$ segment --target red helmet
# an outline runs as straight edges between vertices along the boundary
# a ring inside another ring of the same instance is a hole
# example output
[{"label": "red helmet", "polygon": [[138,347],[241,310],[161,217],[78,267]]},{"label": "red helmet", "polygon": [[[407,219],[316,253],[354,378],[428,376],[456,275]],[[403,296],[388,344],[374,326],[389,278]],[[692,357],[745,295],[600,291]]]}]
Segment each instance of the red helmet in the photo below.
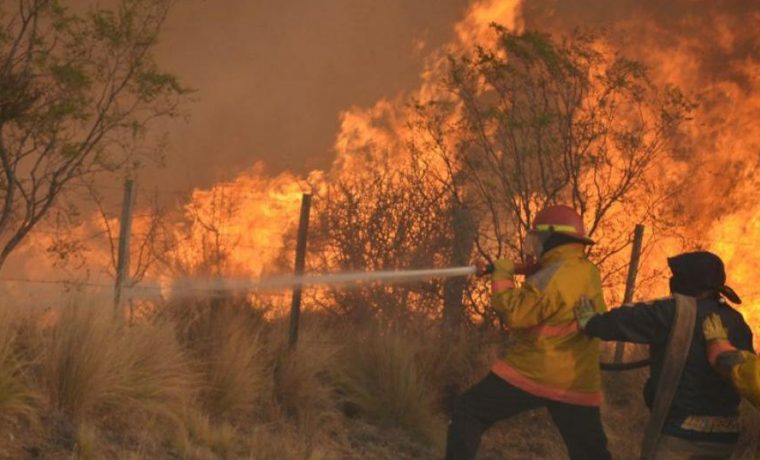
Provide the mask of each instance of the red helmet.
[{"label": "red helmet", "polygon": [[564,205],[556,205],[547,207],[540,211],[534,219],[530,232],[551,232],[562,233],[577,239],[586,244],[592,244],[595,242],[587,236],[584,226],[582,217],[572,208]]}]

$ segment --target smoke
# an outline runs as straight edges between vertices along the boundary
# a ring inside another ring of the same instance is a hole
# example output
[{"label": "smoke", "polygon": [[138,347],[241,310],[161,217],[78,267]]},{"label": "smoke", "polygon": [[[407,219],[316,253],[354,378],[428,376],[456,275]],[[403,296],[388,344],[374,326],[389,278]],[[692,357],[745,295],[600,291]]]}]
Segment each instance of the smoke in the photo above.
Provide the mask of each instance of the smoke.
[{"label": "smoke", "polygon": [[339,113],[352,105],[369,106],[382,97],[393,97],[418,85],[424,55],[452,38],[454,32],[450,26],[463,14],[468,0],[392,0],[380,2],[373,0],[329,0],[306,2],[290,0],[275,2],[226,0],[223,7],[216,2],[197,0],[178,2],[164,29],[157,57],[161,65],[176,73],[186,85],[196,89],[195,102],[188,107],[189,122],[169,125],[171,148],[167,155],[168,171],[146,172],[143,182],[148,186],[154,183],[179,187],[208,186],[219,180],[226,180],[257,162],[264,162],[274,175],[285,170],[301,173],[327,168],[333,160],[333,141],[339,126]]},{"label": "smoke", "polygon": [[683,141],[678,159],[694,183],[681,185],[699,201],[681,211],[683,218],[701,221],[731,213],[747,201],[738,198],[757,185],[758,151],[755,121],[760,118],[758,58],[760,54],[760,3],[744,1],[677,0],[666,2],[651,0],[539,0],[523,1],[426,0],[418,1],[327,0],[322,2],[252,2],[229,0],[222,9],[212,1],[190,0],[179,3],[166,25],[157,59],[197,91],[196,101],[188,108],[189,122],[169,125],[171,146],[165,171],[146,171],[143,185],[210,186],[262,161],[273,175],[285,170],[301,175],[315,169],[328,170],[345,147],[346,127],[361,114],[380,111],[380,104],[398,103],[411,92],[426,93],[425,78],[437,51],[482,40],[490,22],[563,34],[578,28],[604,29],[624,55],[647,63],[657,84],[677,84],[700,104],[691,133]]},{"label": "smoke", "polygon": [[[178,4],[166,27],[157,60],[196,90],[196,102],[188,108],[189,123],[169,126],[172,147],[166,160],[170,168],[140,178],[145,189],[157,183],[162,188],[203,187],[190,200],[202,210],[219,197],[215,183],[232,196],[240,196],[230,222],[250,251],[238,250],[228,264],[258,274],[286,244],[283,234],[294,226],[301,189],[297,180],[316,168],[334,176],[356,173],[373,162],[358,155],[402,151],[408,98],[438,95],[435,80],[447,53],[488,41],[489,25],[493,21],[514,29],[535,29],[561,36],[579,28],[602,29],[621,54],[646,63],[657,86],[675,84],[691,95],[699,106],[675,157],[659,166],[663,180],[672,180],[681,191],[666,204],[696,241],[722,255],[739,288],[752,285],[752,276],[760,267],[760,260],[741,258],[741,244],[760,236],[760,210],[755,199],[760,182],[760,53],[760,3],[741,1],[676,0],[669,2],[649,0],[530,0],[422,0],[418,1],[328,0],[317,2],[251,2],[228,0],[222,9],[214,2],[187,0]],[[278,183],[280,196],[275,201],[267,190]]]},{"label": "smoke", "polygon": [[706,0],[677,0],[666,2],[651,0],[622,0],[614,2],[599,0],[536,0],[523,3],[521,11],[526,28],[566,33],[578,28],[602,29],[619,46],[621,53],[648,65],[655,82],[660,85],[674,84],[689,94],[698,105],[689,135],[683,140],[677,160],[681,162],[689,182],[678,185],[685,186],[684,193],[676,196],[675,200],[689,201],[689,206],[671,202],[674,209],[680,209],[685,220],[700,224],[755,207],[755,200],[749,197],[760,183],[756,173],[760,172],[760,130],[756,121],[760,118],[760,31],[757,26],[760,22],[760,3],[734,0],[717,2]]},{"label": "smoke", "polygon": [[[663,204],[674,211],[673,220],[692,247],[700,247],[718,253],[726,263],[729,283],[736,286],[745,302],[741,311],[753,326],[760,324],[760,291],[756,289],[760,260],[753,249],[760,234],[760,207],[756,194],[760,187],[760,38],[760,3],[734,0],[716,2],[709,0],[620,0],[613,2],[601,0],[533,0],[522,4],[521,15],[526,27],[562,34],[578,28],[604,29],[623,54],[648,65],[654,82],[659,85],[675,84],[692,97],[697,105],[689,130],[672,161],[664,160],[657,166],[661,179],[673,178],[674,195]],[[657,266],[665,257],[683,249],[677,245],[670,245],[651,252],[644,265]]]}]

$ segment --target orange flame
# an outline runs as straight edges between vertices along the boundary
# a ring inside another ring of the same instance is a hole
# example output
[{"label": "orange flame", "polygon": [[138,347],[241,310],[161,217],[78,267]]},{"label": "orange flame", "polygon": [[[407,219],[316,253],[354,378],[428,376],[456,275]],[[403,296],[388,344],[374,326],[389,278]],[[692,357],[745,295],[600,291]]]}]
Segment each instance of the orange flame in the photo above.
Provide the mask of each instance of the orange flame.
[{"label": "orange flame", "polygon": [[[700,43],[705,37],[681,37],[668,41],[658,40],[668,32],[646,24],[639,41],[626,47],[651,64],[655,82],[660,85],[671,83],[697,95],[700,105],[681,156],[664,160],[653,174],[664,188],[675,184],[683,189],[673,206],[672,233],[684,237],[665,239],[647,249],[642,264],[642,276],[655,276],[653,282],[637,293],[638,298],[663,295],[667,289],[665,257],[686,249],[698,247],[714,251],[726,261],[729,282],[746,301],[741,309],[754,327],[760,327],[760,291],[755,280],[760,268],[760,253],[754,250],[755,240],[760,238],[760,206],[756,197],[760,184],[760,79],[760,62],[756,57],[731,62],[730,72],[739,78],[705,78],[701,74]],[[206,270],[215,263],[223,274],[259,276],[280,259],[297,222],[303,180],[289,173],[271,177],[258,165],[234,179],[205,190],[195,189],[183,211],[186,223],[172,228],[174,239],[183,242],[169,255],[186,270]],[[392,161],[402,168],[404,144],[411,134],[408,124],[412,116],[405,97],[394,100],[382,99],[370,108],[352,108],[340,114],[341,124],[335,143],[336,159],[330,171],[313,173],[306,179],[319,187],[332,180],[371,173],[378,163]],[[438,86],[436,74],[445,64],[445,54],[469,49],[473,44],[488,45],[494,40],[490,24],[495,22],[515,31],[524,27],[520,14],[521,1],[482,0],[473,3],[462,20],[454,26],[455,39],[441,50],[434,51],[427,59],[419,88],[408,96],[423,101],[445,97]],[[721,49],[730,50],[736,45],[738,32],[729,23],[716,18],[713,39]],[[225,252],[223,257],[214,259],[214,250]],[[637,222],[630,216],[631,231]],[[144,223],[136,222],[137,232]]]}]

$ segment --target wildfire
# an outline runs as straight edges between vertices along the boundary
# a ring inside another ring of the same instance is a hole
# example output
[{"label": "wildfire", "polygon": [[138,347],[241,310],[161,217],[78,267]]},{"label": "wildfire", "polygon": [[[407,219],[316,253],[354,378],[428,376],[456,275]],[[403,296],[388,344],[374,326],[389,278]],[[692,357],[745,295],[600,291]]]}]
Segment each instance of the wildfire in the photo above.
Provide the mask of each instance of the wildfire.
[{"label": "wildfire", "polygon": [[[668,30],[656,29],[643,20],[649,32],[641,42],[627,45],[625,49],[649,63],[656,85],[673,84],[696,96],[698,106],[680,154],[673,158],[663,160],[655,170],[653,179],[664,189],[676,185],[683,191],[661,205],[674,207],[672,219],[660,228],[647,228],[648,242],[654,235],[661,239],[646,250],[642,261],[640,298],[662,295],[667,290],[665,257],[687,249],[701,248],[717,252],[726,262],[729,281],[745,299],[742,310],[755,327],[760,326],[760,297],[754,278],[760,267],[760,258],[751,249],[754,241],[760,234],[760,210],[756,198],[760,165],[760,131],[755,120],[760,119],[760,63],[753,57],[731,62],[731,71],[717,77],[704,77],[700,68],[703,36],[688,37],[678,40],[661,40]],[[336,178],[369,172],[381,159],[371,155],[398,156],[409,134],[408,123],[412,115],[404,100],[381,100],[368,109],[354,108],[343,113],[341,127],[335,143],[336,160],[327,177]],[[472,3],[464,19],[455,25],[456,40],[442,49],[432,53],[421,77],[421,87],[410,96],[423,101],[443,97],[435,79],[435,70],[443,64],[445,53],[467,49],[474,43],[486,45],[493,39],[490,23],[499,23],[512,30],[520,30],[525,26],[520,14],[521,2],[490,0]],[[715,36],[720,47],[729,55],[732,47],[747,39],[737,34],[757,32],[729,27],[725,21],[717,21]],[[622,31],[631,24],[626,21],[613,25]],[[627,226],[632,230],[638,219],[630,216]],[[677,233],[681,238],[667,238]]]},{"label": "wildfire", "polygon": [[[752,12],[743,13],[722,8],[716,4],[705,2],[703,6],[684,15],[669,28],[647,16],[619,25],[620,32],[638,35],[642,41],[627,46],[627,50],[642,58],[650,65],[656,82],[674,84],[693,94],[698,105],[680,155],[660,165],[664,179],[683,190],[669,203],[675,210],[674,220],[683,239],[677,243],[672,241],[651,252],[645,260],[647,268],[658,266],[663,270],[665,257],[685,249],[705,249],[717,253],[725,261],[729,285],[738,291],[744,302],[739,308],[756,331],[760,324],[760,292],[757,287],[760,264],[760,257],[753,247],[760,236],[758,190],[760,179],[760,126],[756,121],[760,115],[760,57],[756,52],[760,36],[756,28],[744,24],[747,16],[758,18],[757,6],[742,5]],[[668,287],[663,281],[656,287],[660,292]]]},{"label": "wildfire", "polygon": [[458,41],[456,46],[460,48],[466,48],[475,43],[485,44],[494,39],[490,25],[494,23],[502,25],[510,30],[519,31],[524,27],[518,13],[522,2],[518,0],[484,0],[475,2],[471,5],[464,19],[454,26]]},{"label": "wildfire", "polygon": [[[728,282],[746,301],[740,308],[754,327],[760,329],[760,294],[756,282],[760,269],[760,253],[754,250],[755,240],[760,239],[760,206],[757,191],[760,184],[760,63],[757,56],[742,54],[740,59],[730,59],[727,68],[711,74],[703,68],[704,40],[714,39],[717,48],[727,56],[739,55],[735,48],[748,42],[758,43],[760,31],[734,26],[718,17],[708,38],[702,33],[664,40],[669,31],[644,19],[632,30],[631,20],[611,23],[613,34],[637,33],[641,40],[624,44],[623,51],[640,58],[651,67],[655,85],[673,84],[694,95],[698,106],[677,155],[662,159],[648,179],[658,184],[657,191],[679,190],[674,197],[664,197],[660,205],[672,209],[669,220],[647,230],[647,243],[642,262],[638,299],[666,293],[666,257],[686,249],[703,248],[719,254],[727,264]],[[446,66],[446,54],[469,50],[475,44],[487,47],[495,39],[490,24],[495,22],[515,31],[541,24],[527,24],[521,15],[522,1],[483,0],[472,3],[464,18],[454,26],[455,40],[428,56],[418,90],[394,100],[382,99],[370,108],[352,108],[340,114],[341,124],[335,143],[335,161],[330,171],[316,171],[304,179],[288,172],[270,177],[260,164],[231,180],[193,191],[175,224],[171,225],[166,236],[176,243],[164,255],[181,274],[201,272],[231,276],[259,276],[278,268],[285,269],[292,262],[281,257],[291,249],[302,193],[312,188],[321,190],[332,181],[354,177],[371,177],[379,164],[395,164],[398,169],[406,166],[404,150],[414,133],[410,126],[415,116],[408,100],[426,101],[447,98],[436,77],[441,66]],[[648,209],[630,210],[635,204],[616,210],[616,220],[631,230]],[[150,223],[139,219],[135,223],[135,233],[145,232]],[[38,248],[51,243],[49,238],[40,236]],[[617,301],[621,288],[617,285],[610,298]],[[688,31],[689,17],[678,26]],[[82,239],[93,228],[82,226]],[[416,139],[418,146],[424,146],[430,139]],[[438,158],[429,153],[431,164]],[[627,250],[618,257],[627,258]],[[100,258],[107,261],[106,252]]]},{"label": "wildfire", "polygon": [[268,271],[272,271],[275,262],[285,248],[297,224],[302,193],[312,192],[311,188],[320,181],[320,173],[316,172],[305,181],[289,173],[283,173],[274,177],[268,177],[260,164],[231,181],[217,184],[207,190],[196,189],[184,209],[185,222],[173,229],[174,238],[182,243],[176,245],[171,255],[186,273],[209,272],[217,275],[236,276],[259,276]]}]

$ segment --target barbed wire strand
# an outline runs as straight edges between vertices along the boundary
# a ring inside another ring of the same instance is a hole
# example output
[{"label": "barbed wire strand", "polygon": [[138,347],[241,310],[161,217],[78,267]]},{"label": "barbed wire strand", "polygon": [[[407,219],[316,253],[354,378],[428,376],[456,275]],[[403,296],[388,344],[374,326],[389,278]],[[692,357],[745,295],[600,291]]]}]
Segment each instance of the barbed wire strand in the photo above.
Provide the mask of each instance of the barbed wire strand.
[{"label": "barbed wire strand", "polygon": [[[114,284],[96,283],[86,281],[68,280],[35,279],[25,278],[14,278],[2,277],[0,282],[7,283],[39,284],[54,285],[61,285],[73,287],[92,287],[110,289],[114,288]],[[247,289],[242,289],[239,287],[227,287],[221,285],[211,288],[204,287],[195,288],[184,286],[179,287],[181,291],[202,292],[237,291],[256,290],[255,288]],[[125,286],[124,290],[161,292],[163,289],[157,282],[153,282],[154,286],[140,286],[139,284],[132,286]],[[752,292],[741,294],[744,299],[760,299],[760,291],[752,291]],[[221,283],[228,281],[239,281],[239,278],[219,278],[217,281]],[[169,291],[173,290],[170,286]]]}]

